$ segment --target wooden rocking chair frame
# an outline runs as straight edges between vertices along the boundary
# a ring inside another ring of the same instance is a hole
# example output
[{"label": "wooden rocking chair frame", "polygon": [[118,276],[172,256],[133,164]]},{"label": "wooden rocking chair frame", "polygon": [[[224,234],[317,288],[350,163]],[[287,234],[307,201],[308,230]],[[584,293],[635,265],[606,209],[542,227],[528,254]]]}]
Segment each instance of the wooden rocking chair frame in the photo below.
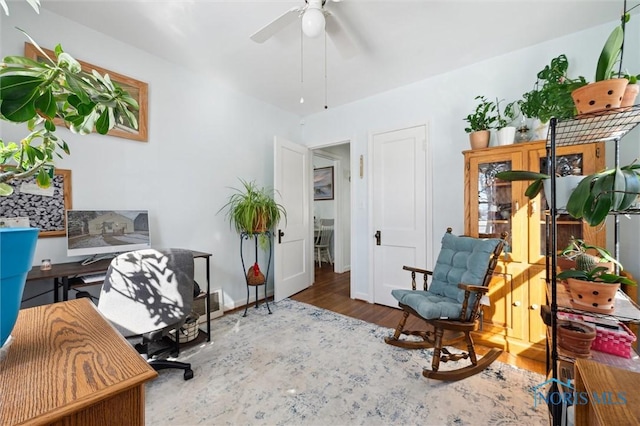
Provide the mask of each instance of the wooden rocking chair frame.
[{"label": "wooden rocking chair frame", "polygon": [[[423,376],[437,380],[452,381],[463,379],[480,372],[490,365],[504,350],[497,348],[493,348],[478,361],[470,332],[478,330],[482,296],[488,292],[491,279],[508,234],[504,231],[501,235],[501,240],[491,255],[485,275],[481,286],[458,283],[458,288],[464,290],[464,300],[462,304],[461,317],[457,319],[425,319],[411,307],[399,302],[399,306],[403,311],[403,315],[398,324],[393,335],[385,338],[385,342],[392,345],[408,349],[434,348],[431,369],[424,368]],[[417,290],[416,274],[423,274],[423,289],[428,290],[428,277],[433,275],[432,271],[407,266],[402,268],[411,272],[412,284],[412,290]],[[405,325],[410,315],[414,315],[428,323],[434,330],[404,330]],[[468,359],[471,364],[461,368],[447,371],[439,371],[440,362],[457,361],[461,359]],[[460,353],[452,353],[444,346],[453,344],[465,340],[467,350]],[[455,332],[457,336],[444,342],[443,337],[446,330]],[[400,339],[401,335],[420,337],[423,340],[412,340]],[[472,304],[470,313],[466,315],[469,306],[469,302],[471,294],[477,294]],[[447,228],[447,233],[452,233],[451,228]]]}]

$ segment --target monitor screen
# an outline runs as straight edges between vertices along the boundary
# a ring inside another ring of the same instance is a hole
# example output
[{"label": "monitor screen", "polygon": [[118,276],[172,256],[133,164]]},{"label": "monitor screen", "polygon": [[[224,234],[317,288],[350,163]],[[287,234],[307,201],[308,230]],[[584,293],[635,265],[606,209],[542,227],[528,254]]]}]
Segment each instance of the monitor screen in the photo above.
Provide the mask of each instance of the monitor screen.
[{"label": "monitor screen", "polygon": [[141,249],[150,248],[150,240],[148,210],[66,210],[66,225],[67,255],[71,256],[111,254]]}]

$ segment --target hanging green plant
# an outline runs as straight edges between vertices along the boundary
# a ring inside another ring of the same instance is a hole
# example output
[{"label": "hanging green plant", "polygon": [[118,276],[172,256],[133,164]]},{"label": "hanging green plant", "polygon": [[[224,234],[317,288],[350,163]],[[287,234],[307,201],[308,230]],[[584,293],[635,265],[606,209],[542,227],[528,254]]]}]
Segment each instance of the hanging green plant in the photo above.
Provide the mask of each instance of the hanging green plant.
[{"label": "hanging green plant", "polygon": [[229,197],[227,203],[220,208],[219,212],[226,210],[226,217],[232,227],[240,234],[245,233],[250,236],[258,235],[261,248],[265,248],[267,240],[263,232],[270,230],[283,218],[286,220],[286,211],[283,205],[276,202],[273,196],[274,192],[271,188],[260,187],[253,181],[247,181],[239,178],[242,188],[231,188],[234,192]]},{"label": "hanging green plant", "polygon": [[582,218],[591,226],[599,225],[605,220],[609,212],[628,210],[636,201],[640,192],[640,164],[634,163],[625,166],[613,168],[587,176],[581,181],[572,193],[567,204],[567,211],[574,218]]}]

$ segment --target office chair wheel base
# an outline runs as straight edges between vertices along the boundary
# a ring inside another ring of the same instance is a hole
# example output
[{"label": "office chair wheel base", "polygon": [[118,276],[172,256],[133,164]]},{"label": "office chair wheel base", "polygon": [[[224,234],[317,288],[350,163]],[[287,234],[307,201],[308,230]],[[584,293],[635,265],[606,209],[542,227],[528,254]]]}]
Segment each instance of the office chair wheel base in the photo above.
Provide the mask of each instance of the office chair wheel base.
[{"label": "office chair wheel base", "polygon": [[184,371],[184,381],[192,379],[194,376],[193,370],[189,369]]}]

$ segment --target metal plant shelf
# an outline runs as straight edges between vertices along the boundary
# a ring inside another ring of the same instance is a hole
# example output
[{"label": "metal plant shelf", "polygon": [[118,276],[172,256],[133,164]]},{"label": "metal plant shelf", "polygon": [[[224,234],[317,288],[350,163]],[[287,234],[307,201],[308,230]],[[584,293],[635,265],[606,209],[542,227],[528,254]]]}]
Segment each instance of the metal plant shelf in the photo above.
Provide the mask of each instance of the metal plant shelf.
[{"label": "metal plant shelf", "polygon": [[[570,119],[558,120],[555,127],[555,146],[566,146],[611,141],[620,139],[640,123],[640,104],[629,107],[613,109],[605,112],[599,112],[591,114],[585,114]],[[547,138],[547,147],[551,147],[551,126]]]}]

